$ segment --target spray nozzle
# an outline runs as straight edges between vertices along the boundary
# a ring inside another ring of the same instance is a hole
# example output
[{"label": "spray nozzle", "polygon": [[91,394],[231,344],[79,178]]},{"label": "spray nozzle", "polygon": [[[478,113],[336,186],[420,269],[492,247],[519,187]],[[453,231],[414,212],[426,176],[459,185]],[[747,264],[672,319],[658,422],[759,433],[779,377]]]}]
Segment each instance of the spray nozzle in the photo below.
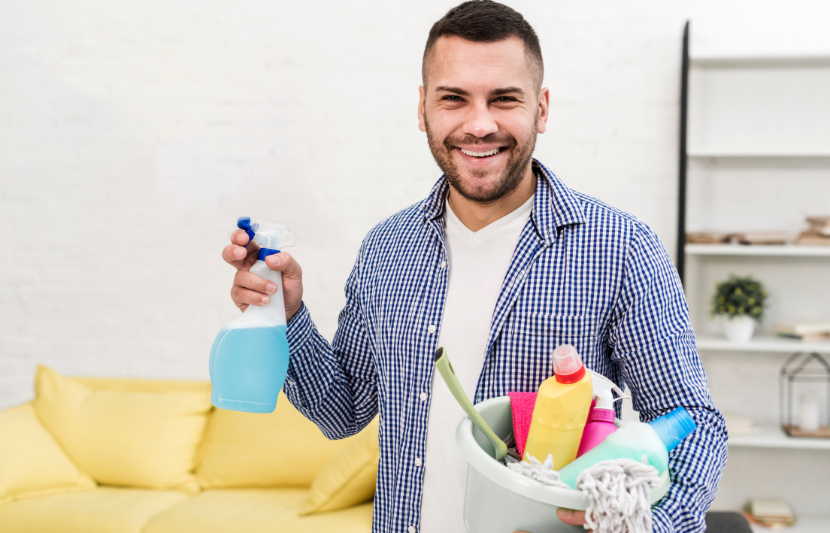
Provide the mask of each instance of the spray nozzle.
[{"label": "spray nozzle", "polygon": [[[626,395],[616,384],[604,376],[591,370],[587,370],[591,375],[594,395],[597,399],[595,409],[601,409],[614,410],[614,401],[625,399],[630,399],[631,395]],[[617,393],[618,398],[613,398],[612,391]]]},{"label": "spray nozzle", "polygon": [[238,228],[246,232],[250,240],[252,240],[261,247],[257,258],[263,261],[266,256],[278,253],[284,248],[294,246],[296,242],[294,235],[291,229],[283,225],[246,217],[239,217],[237,224]]}]

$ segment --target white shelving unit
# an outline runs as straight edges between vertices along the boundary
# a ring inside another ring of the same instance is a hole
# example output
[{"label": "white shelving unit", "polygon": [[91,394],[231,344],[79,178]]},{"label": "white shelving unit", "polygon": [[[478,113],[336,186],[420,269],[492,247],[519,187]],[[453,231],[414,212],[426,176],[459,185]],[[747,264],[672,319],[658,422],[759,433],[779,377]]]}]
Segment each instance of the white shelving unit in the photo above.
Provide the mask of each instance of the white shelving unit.
[{"label": "white shelving unit", "polygon": [[789,449],[830,450],[830,439],[816,438],[800,438],[789,437],[778,426],[760,426],[757,432],[753,433],[730,436],[728,443],[730,447],[782,448]]},{"label": "white shelving unit", "polygon": [[[830,214],[830,100],[830,49],[783,54],[718,52],[712,45],[718,36],[708,35],[705,52],[696,53],[688,32],[684,46],[684,71],[681,116],[679,242],[683,243],[686,231],[718,230],[727,231],[801,230],[805,215]],[[769,288],[774,307],[767,322],[794,319],[830,319],[830,247],[791,245],[768,246],[680,244],[678,250],[678,264],[697,337],[697,343],[712,383],[719,384],[721,396],[729,399],[738,413],[768,424],[778,415],[777,370],[789,354],[804,352],[830,353],[830,341],[802,342],[760,334],[747,343],[737,344],[707,330],[708,308],[714,282],[725,279],[729,273],[757,275]],[[826,466],[830,439],[789,437],[775,425],[761,425],[756,433],[730,436],[730,455],[743,453],[744,460],[733,462],[729,495],[723,499],[734,509],[752,497],[766,496],[816,502],[816,491],[827,493],[827,471],[805,463],[805,456]],[[797,516],[798,524],[786,530],[793,533],[830,532],[830,503],[804,508],[814,515]],[[759,477],[756,468],[780,468],[779,478]],[[802,474],[797,483],[786,472],[795,467]],[[751,463],[748,457],[762,458],[763,464]],[[755,531],[770,531],[752,526]]]},{"label": "white shelving unit", "polygon": [[827,533],[830,529],[830,518],[818,516],[809,516],[797,517],[798,522],[793,526],[778,530],[773,530],[762,526],[750,525],[753,533],[769,533],[772,531],[779,531],[789,533]]},{"label": "white shelving unit", "polygon": [[805,342],[770,336],[756,336],[746,343],[734,343],[722,337],[703,335],[698,335],[697,340],[697,346],[699,350],[703,350],[727,352],[747,352],[792,354],[798,352],[816,352],[824,354],[830,354],[830,341],[816,342]]},{"label": "white shelving unit", "polygon": [[693,158],[705,158],[726,159],[730,158],[737,159],[759,158],[766,159],[791,159],[830,158],[830,151],[814,150],[810,150],[800,151],[791,149],[783,151],[779,151],[773,150],[769,151],[733,150],[722,150],[690,148],[687,153],[688,157]]},{"label": "white shelving unit", "polygon": [[818,256],[830,257],[830,246],[775,245],[750,245],[702,244],[686,244],[685,249],[687,255],[755,256],[788,256],[799,257]]}]

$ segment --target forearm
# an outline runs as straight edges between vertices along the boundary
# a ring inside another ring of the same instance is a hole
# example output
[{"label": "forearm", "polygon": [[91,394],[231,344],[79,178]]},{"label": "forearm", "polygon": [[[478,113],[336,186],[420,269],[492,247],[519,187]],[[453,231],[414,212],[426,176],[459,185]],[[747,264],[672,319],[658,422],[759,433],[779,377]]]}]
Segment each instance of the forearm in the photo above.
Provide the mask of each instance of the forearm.
[{"label": "forearm", "polygon": [[719,480],[727,458],[726,434],[725,423],[720,413],[716,410],[703,407],[686,407],[697,425],[696,431],[688,437],[671,453],[669,462],[672,484],[667,495],[658,505],[653,508],[654,532],[667,533],[683,533],[702,532],[706,530],[705,515],[715,496]]},{"label": "forearm", "polygon": [[[305,417],[314,422],[329,439],[338,439],[354,435],[369,423],[377,412],[377,395],[374,381],[366,380],[348,374],[341,363],[342,358],[349,355],[337,356],[336,351],[316,329],[307,309],[304,304],[288,325],[287,336],[290,352],[290,359],[284,391],[289,400]],[[342,318],[338,334],[343,337],[342,329],[353,329],[353,324],[344,324]],[[365,357],[365,354],[354,354],[354,357]],[[354,332],[346,337],[358,335]]]},{"label": "forearm", "polygon": [[648,422],[678,407],[684,407],[696,422],[698,428],[669,455],[669,466],[672,484],[666,497],[653,509],[654,531],[683,533],[705,531],[705,513],[714,498],[727,455],[725,421],[712,402],[705,373],[699,357],[682,287],[670,259],[654,233],[645,226],[640,226],[630,248],[626,278],[617,307],[610,338],[614,348],[612,358],[621,366],[624,379],[632,391],[633,403],[643,422]]}]

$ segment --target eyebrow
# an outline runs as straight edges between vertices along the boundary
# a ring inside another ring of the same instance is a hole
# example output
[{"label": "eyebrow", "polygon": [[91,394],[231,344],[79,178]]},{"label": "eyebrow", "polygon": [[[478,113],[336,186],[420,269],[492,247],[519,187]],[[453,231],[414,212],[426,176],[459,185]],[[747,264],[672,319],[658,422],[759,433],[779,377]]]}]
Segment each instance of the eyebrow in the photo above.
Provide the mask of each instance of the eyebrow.
[{"label": "eyebrow", "polygon": [[[491,94],[493,96],[499,96],[507,94],[515,94],[524,95],[524,91],[518,87],[506,87],[494,90]],[[436,87],[436,92],[449,92],[464,96],[469,96],[469,92],[461,88],[446,86],[440,86]]]}]

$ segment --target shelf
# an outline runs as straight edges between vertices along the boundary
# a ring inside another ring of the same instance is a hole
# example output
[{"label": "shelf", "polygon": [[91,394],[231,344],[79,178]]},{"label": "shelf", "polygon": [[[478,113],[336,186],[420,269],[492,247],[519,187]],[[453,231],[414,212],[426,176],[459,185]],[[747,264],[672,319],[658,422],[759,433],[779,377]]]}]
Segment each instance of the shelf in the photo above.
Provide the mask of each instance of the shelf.
[{"label": "shelf", "polygon": [[830,450],[830,439],[820,438],[795,438],[787,436],[779,427],[763,426],[755,433],[738,435],[729,437],[728,446],[733,447],[785,448],[790,449]]},{"label": "shelf", "polygon": [[731,256],[798,256],[802,257],[815,256],[823,256],[830,257],[830,246],[775,245],[741,245],[719,244],[686,244],[685,249],[687,255],[708,255]]},{"label": "shelf", "polygon": [[721,337],[699,335],[696,340],[698,350],[719,351],[757,352],[776,353],[786,353],[807,352],[830,353],[830,341],[810,342],[805,342],[769,336],[758,336],[745,343],[736,343]]},{"label": "shelf", "polygon": [[810,66],[830,66],[830,53],[822,53],[820,54],[791,54],[787,55],[781,54],[749,55],[727,54],[691,54],[689,59],[691,67],[710,68],[741,67],[745,68],[762,67],[787,67]]},{"label": "shelf", "polygon": [[782,151],[724,150],[698,149],[690,148],[687,152],[687,156],[691,158],[719,158],[742,159],[825,159],[830,158],[830,151],[822,150],[786,150]]},{"label": "shelf", "polygon": [[758,525],[750,524],[753,533],[769,533],[773,531],[777,531],[789,533],[827,533],[830,529],[830,516],[797,516],[797,523],[793,526],[775,530]]}]

